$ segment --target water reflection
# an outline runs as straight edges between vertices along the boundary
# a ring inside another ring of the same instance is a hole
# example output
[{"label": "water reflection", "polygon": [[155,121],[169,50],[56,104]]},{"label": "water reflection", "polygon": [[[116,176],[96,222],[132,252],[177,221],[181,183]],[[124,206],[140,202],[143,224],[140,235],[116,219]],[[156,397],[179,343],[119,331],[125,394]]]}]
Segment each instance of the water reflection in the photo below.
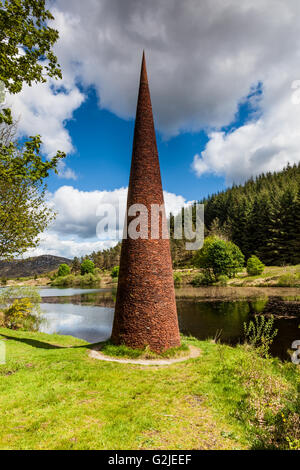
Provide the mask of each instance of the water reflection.
[{"label": "water reflection", "polygon": [[44,287],[39,290],[39,292],[42,298],[47,297],[67,297],[84,294],[88,294],[106,291],[110,289],[96,289],[74,288],[60,288]]},{"label": "water reflection", "polygon": [[[234,289],[222,288],[185,288],[176,292],[177,296],[177,306],[180,329],[184,334],[195,336],[199,339],[215,338],[216,334],[221,332],[220,341],[230,344],[235,344],[243,340],[243,324],[253,318],[253,314],[262,313],[269,315],[273,313],[281,314],[275,319],[275,326],[279,331],[272,347],[271,353],[283,359],[289,360],[290,356],[288,351],[293,341],[300,338],[300,332],[298,328],[300,316],[299,289],[268,289],[238,288]],[[56,289],[48,288],[42,290],[43,300],[42,309],[48,322],[41,327],[44,332],[72,335],[90,342],[104,341],[110,337],[113,319],[115,296],[115,290],[107,289]]]},{"label": "water reflection", "polygon": [[111,333],[113,319],[114,309],[110,308],[87,306],[68,304],[54,304],[42,303],[41,308],[43,312],[43,317],[45,321],[41,324],[40,330],[46,333],[56,333],[64,335],[71,335],[85,340],[92,343],[106,340],[110,337]]},{"label": "water reflection", "polygon": [[221,333],[221,340],[228,343],[237,343],[241,337],[243,332],[243,323],[248,320],[249,308],[248,303],[243,301],[229,302],[205,302],[177,301],[177,306],[180,331],[185,334],[194,336],[200,339],[214,338],[217,333]]}]

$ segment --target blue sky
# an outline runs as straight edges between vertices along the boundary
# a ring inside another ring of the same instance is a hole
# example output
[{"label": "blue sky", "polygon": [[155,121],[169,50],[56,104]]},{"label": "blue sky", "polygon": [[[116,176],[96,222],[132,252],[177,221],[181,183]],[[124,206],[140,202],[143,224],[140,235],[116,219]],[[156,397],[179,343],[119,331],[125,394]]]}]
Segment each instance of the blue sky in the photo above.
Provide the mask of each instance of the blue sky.
[{"label": "blue sky", "polygon": [[[77,188],[84,191],[103,190],[111,190],[128,186],[134,126],[134,119],[125,120],[106,110],[101,110],[98,105],[98,99],[94,90],[90,89],[86,94],[86,101],[74,112],[72,120],[68,121],[65,126],[69,133],[76,151],[67,158],[67,163],[73,170],[78,178],[73,184]],[[164,189],[169,192],[182,195],[188,200],[200,199],[207,195],[225,188],[224,176],[204,175],[198,178],[191,167],[194,155],[203,149],[208,140],[206,133],[202,131],[193,133],[183,133],[175,137],[166,139],[157,131],[157,140],[163,184]],[[49,190],[53,192],[60,187],[63,182],[61,178],[53,176],[48,181]]]},{"label": "blue sky", "polygon": [[[72,119],[66,122],[65,126],[71,137],[75,150],[73,154],[69,155],[66,161],[76,174],[76,188],[86,191],[101,190],[113,190],[120,187],[127,187],[129,177],[134,125],[134,119],[123,119],[109,111],[101,109],[95,89],[91,88],[85,91],[85,101],[73,114]],[[174,137],[166,137],[157,130],[157,142],[160,160],[163,188],[169,192],[182,195],[187,200],[199,200],[210,194],[223,190],[227,187],[224,176],[210,173],[198,177],[192,167],[194,155],[203,151],[209,139],[206,132],[202,130],[198,132],[183,132]],[[227,134],[242,126],[259,113],[259,100],[262,95],[262,86],[259,82],[238,105],[237,111],[233,121],[222,129]],[[49,179],[49,191],[55,191],[61,186],[62,180],[54,176]],[[149,71],[151,88],[151,70]]]},{"label": "blue sky", "polygon": [[58,176],[50,176],[48,184],[48,201],[58,214],[55,223],[43,234],[38,248],[26,256],[47,253],[71,257],[111,246],[113,241],[96,238],[97,212],[98,204],[125,202],[129,175],[134,123],[142,50],[145,49],[167,212],[175,212],[184,205],[264,172],[281,170],[285,165],[300,162],[300,62],[300,2],[296,0],[248,0],[244,2],[211,0],[207,2],[160,0],[96,0],[48,0],[55,19],[52,24],[59,32],[60,37],[54,49],[62,69],[63,79],[23,88],[22,93],[7,98],[18,121],[18,136],[23,139],[30,135],[42,134],[44,158],[51,158],[59,148],[69,155],[60,168]]}]

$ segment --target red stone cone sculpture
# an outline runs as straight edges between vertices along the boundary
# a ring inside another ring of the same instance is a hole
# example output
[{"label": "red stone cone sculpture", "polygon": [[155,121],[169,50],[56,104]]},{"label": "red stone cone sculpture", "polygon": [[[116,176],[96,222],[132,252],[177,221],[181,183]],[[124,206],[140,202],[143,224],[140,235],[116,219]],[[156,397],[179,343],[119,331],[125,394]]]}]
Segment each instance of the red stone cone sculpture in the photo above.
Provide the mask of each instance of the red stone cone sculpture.
[{"label": "red stone cone sculpture", "polygon": [[[176,347],[180,345],[180,338],[176,308],[172,266],[170,251],[169,239],[162,237],[162,224],[166,222],[162,216],[160,220],[159,238],[153,239],[151,235],[150,225],[152,204],[164,204],[159,162],[156,141],[150,94],[146,70],[145,57],[143,53],[138,101],[137,106],[131,168],[127,204],[127,210],[134,204],[143,204],[148,208],[149,236],[146,240],[142,238],[135,239],[128,237],[123,239],[121,254],[118,286],[114,320],[111,340],[115,344],[123,344],[132,348],[142,348],[148,345],[154,352],[161,352],[171,347]],[[128,216],[125,222],[128,226],[133,218]]]}]

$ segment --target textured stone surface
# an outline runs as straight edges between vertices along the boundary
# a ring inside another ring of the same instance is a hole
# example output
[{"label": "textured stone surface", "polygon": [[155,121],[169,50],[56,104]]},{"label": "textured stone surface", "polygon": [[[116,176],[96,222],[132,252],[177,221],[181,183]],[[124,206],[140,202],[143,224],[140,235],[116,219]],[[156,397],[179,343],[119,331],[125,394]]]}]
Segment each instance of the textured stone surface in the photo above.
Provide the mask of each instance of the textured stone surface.
[{"label": "textured stone surface", "polygon": [[[116,344],[124,344],[133,348],[141,348],[147,345],[154,351],[158,352],[180,345],[180,339],[177,316],[169,240],[162,238],[162,226],[164,219],[160,217],[160,237],[156,239],[135,239],[128,238],[123,240],[122,245],[118,286],[114,321],[112,335],[112,341]],[[151,102],[144,55],[143,56],[134,137],[132,159],[128,195],[127,208],[134,204],[143,204],[147,207],[149,215],[149,233],[150,235],[151,204],[164,204]],[[132,220],[128,216],[127,225]]]}]

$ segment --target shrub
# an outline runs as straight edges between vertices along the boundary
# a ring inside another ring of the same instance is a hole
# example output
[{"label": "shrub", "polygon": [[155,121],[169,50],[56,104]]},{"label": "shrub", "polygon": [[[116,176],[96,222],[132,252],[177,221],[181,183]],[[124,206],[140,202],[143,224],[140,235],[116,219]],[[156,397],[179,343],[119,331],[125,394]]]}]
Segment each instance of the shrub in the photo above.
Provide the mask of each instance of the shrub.
[{"label": "shrub", "polygon": [[111,273],[111,277],[113,278],[117,278],[119,275],[119,266],[116,266],[112,268]]},{"label": "shrub", "polygon": [[246,265],[248,275],[251,276],[259,275],[263,273],[265,266],[260,260],[257,256],[253,255],[248,259],[247,263],[247,267]]},{"label": "shrub", "polygon": [[175,286],[179,286],[182,282],[182,277],[181,273],[177,272],[174,272],[173,274],[173,278]]},{"label": "shrub", "polygon": [[41,298],[37,289],[33,287],[19,288],[12,287],[5,290],[0,296],[0,308],[2,311],[2,318],[0,321],[2,327],[13,329],[23,329],[32,331],[36,331],[41,323],[40,314],[40,302]]},{"label": "shrub", "polygon": [[218,278],[218,284],[221,286],[226,286],[228,282],[229,279],[228,276],[224,275],[220,275]]},{"label": "shrub", "polygon": [[202,248],[198,252],[194,258],[194,262],[196,266],[205,270],[207,279],[209,277],[212,283],[218,280],[219,276],[224,275],[228,276],[230,278],[235,276],[239,270],[241,270],[244,264],[244,256],[238,246],[231,242],[223,240],[217,237],[207,237]]},{"label": "shrub", "polygon": [[63,276],[55,278],[51,283],[51,285],[56,287],[85,286],[94,284],[100,281],[101,281],[101,277],[99,275],[95,275],[91,273],[87,273],[83,275],[84,276],[71,274],[67,276]]},{"label": "shrub", "polygon": [[205,273],[198,273],[189,283],[195,287],[206,286],[210,284],[212,282],[210,277],[207,277]]},{"label": "shrub", "polygon": [[296,287],[300,286],[300,275],[298,274],[286,273],[279,277],[277,284],[278,286],[287,287]]},{"label": "shrub", "polygon": [[274,339],[278,332],[278,330],[274,328],[274,318],[272,315],[268,320],[262,315],[260,316],[256,316],[254,321],[251,320],[248,324],[244,323],[244,332],[245,340],[255,348],[262,357],[269,357],[269,349]]},{"label": "shrub", "polygon": [[80,284],[84,286],[87,285],[91,285],[97,282],[98,278],[93,274],[91,273],[87,273],[83,275],[80,280]]},{"label": "shrub", "polygon": [[66,264],[64,264],[64,263],[60,265],[58,269],[58,273],[57,273],[59,277],[64,276],[65,276],[69,275],[71,271],[70,267]]},{"label": "shrub", "polygon": [[6,277],[2,277],[1,280],[1,285],[4,286],[7,284],[7,278]]},{"label": "shrub", "polygon": [[81,264],[81,275],[89,274],[93,274],[94,273],[95,265],[91,260],[87,259],[85,259]]},{"label": "shrub", "polygon": [[[53,281],[51,284],[52,286],[61,287],[66,287],[74,285],[76,285],[76,276],[72,275],[74,274],[70,274],[66,276],[59,276],[55,279]],[[80,284],[80,282],[77,283]]]}]

